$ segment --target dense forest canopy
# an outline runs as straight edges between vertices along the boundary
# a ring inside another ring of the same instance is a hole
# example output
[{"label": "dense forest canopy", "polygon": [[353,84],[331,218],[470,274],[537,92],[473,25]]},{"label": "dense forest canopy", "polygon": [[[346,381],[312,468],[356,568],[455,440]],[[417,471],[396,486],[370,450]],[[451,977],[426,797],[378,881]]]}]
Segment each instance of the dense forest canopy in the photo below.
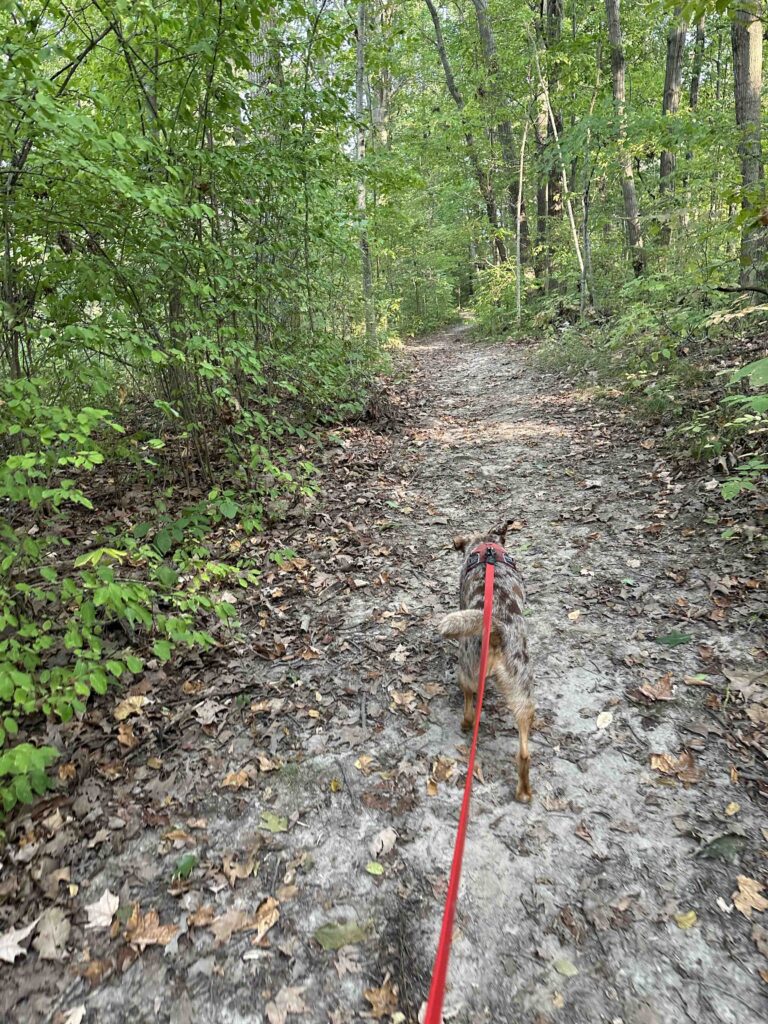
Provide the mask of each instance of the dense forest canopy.
[{"label": "dense forest canopy", "polygon": [[761,0],[701,3],[466,0],[401,2],[149,0],[5,1],[1,6],[2,344],[0,348],[0,788],[6,809],[44,789],[51,748],[32,744],[25,722],[83,712],[88,695],[191,646],[210,646],[233,617],[227,591],[256,581],[244,541],[297,495],[318,486],[310,449],[312,428],[362,414],[368,381],[386,364],[389,345],[471,312],[484,335],[549,338],[545,359],[610,387],[668,425],[673,445],[724,463],[724,498],[749,501],[764,471],[768,368],[761,340],[768,290],[762,108],[764,22]]}]

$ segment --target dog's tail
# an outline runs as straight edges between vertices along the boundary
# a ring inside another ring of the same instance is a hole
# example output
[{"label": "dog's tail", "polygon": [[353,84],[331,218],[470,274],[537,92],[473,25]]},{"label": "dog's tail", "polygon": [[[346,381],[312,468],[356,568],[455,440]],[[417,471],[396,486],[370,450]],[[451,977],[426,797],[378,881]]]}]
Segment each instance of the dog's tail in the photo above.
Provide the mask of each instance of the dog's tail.
[{"label": "dog's tail", "polygon": [[[440,621],[438,627],[440,632],[444,637],[461,639],[481,636],[483,629],[483,617],[484,613],[482,609],[457,611],[444,616]],[[491,645],[500,646],[504,639],[505,626],[494,617],[491,626]]]}]

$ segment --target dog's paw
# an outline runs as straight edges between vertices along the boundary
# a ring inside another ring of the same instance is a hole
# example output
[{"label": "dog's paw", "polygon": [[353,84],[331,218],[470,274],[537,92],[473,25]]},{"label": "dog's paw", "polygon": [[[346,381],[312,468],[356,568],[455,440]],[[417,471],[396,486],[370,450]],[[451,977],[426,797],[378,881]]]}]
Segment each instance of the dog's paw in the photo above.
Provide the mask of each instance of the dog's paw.
[{"label": "dog's paw", "polygon": [[530,790],[524,790],[518,786],[516,790],[515,799],[519,802],[525,804],[529,804],[532,798],[532,794]]}]

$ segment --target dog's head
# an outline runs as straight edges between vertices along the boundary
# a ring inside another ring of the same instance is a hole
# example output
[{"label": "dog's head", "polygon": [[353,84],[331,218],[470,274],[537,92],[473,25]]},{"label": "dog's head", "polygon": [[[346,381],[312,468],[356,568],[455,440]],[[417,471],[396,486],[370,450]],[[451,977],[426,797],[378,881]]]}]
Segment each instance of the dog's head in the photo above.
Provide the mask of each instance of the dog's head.
[{"label": "dog's head", "polygon": [[496,526],[490,531],[484,534],[480,533],[476,534],[462,535],[455,536],[453,539],[453,545],[456,550],[465,554],[481,543],[497,543],[504,547],[506,540],[507,532],[509,528],[514,522],[514,520],[508,520],[502,524]]}]

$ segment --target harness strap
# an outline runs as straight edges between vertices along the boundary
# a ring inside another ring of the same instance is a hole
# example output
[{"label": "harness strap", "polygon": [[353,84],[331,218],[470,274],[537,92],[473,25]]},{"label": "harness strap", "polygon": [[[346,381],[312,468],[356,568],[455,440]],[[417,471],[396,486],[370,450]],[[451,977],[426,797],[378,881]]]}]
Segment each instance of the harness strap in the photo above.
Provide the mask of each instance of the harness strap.
[{"label": "harness strap", "polygon": [[433,971],[424,1024],[442,1024],[442,1013],[456,906],[458,897],[463,855],[468,822],[471,793],[489,654],[495,569],[497,562],[497,549],[501,545],[488,544],[479,546],[485,548],[484,557],[485,570],[482,638],[476,712],[466,778],[440,936]]}]

